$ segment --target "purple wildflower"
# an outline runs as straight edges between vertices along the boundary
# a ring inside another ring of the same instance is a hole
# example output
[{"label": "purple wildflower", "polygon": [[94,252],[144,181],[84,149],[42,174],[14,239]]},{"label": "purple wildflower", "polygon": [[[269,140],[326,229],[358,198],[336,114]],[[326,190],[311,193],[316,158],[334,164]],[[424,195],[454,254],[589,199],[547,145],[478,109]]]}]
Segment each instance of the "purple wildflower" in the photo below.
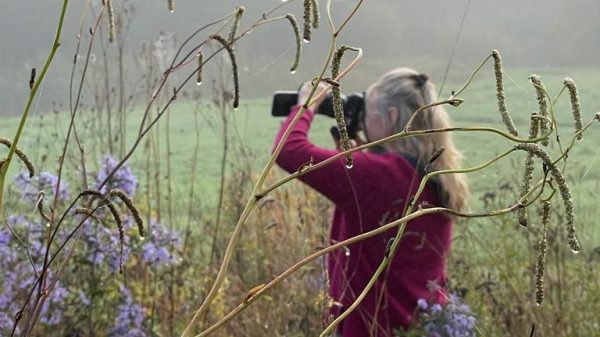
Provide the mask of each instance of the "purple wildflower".
[{"label": "purple wildflower", "polygon": [[[102,188],[101,192],[105,193],[114,188],[118,188],[124,191],[129,197],[133,198],[137,188],[138,182],[130,167],[126,164],[124,164],[116,171]],[[97,185],[98,187],[118,165],[119,161],[110,155],[106,155],[102,160],[100,169],[98,171],[96,179]]]},{"label": "purple wildflower", "polygon": [[131,291],[121,284],[120,289],[124,296],[124,301],[118,308],[118,313],[113,327],[109,333],[109,337],[117,336],[138,337],[145,337],[146,335],[143,329],[144,313],[143,307],[135,303],[134,304]]},{"label": "purple wildflower", "polygon": [[[155,267],[160,267],[166,265],[176,264],[178,255],[177,251],[181,248],[181,238],[179,232],[170,230],[163,225],[154,221],[152,221],[150,225],[150,232],[149,239],[142,246],[142,260],[153,265]],[[171,252],[171,246],[173,247]]]},{"label": "purple wildflower", "polygon": [[[38,199],[39,192],[44,192],[47,197],[55,194],[58,181],[58,177],[49,172],[41,172],[39,175],[29,178],[29,173],[25,171],[22,171],[14,177],[15,184],[21,193],[21,199],[29,203],[35,203]],[[61,182],[57,197],[59,201],[66,201],[70,196],[67,183],[62,179]]]},{"label": "purple wildflower", "polygon": [[425,335],[433,337],[467,337],[476,336],[475,329],[476,319],[470,308],[465,304],[461,300],[458,296],[451,294],[448,299],[448,303],[444,306],[437,303],[430,304],[424,299],[417,300],[417,306],[420,311],[420,321],[415,328],[419,331],[423,331]]}]

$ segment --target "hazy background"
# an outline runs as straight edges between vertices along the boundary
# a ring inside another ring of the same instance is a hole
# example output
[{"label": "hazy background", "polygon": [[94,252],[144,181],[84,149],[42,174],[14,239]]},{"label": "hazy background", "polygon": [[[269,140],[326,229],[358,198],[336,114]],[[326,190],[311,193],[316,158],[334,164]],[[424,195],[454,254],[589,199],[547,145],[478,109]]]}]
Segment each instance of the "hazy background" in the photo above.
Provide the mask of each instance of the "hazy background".
[{"label": "hazy background", "polygon": [[[450,72],[450,80],[463,78],[493,48],[500,49],[507,67],[527,67],[537,69],[596,67],[600,64],[599,27],[600,0],[548,1],[520,0],[473,0],[469,6]],[[386,70],[398,66],[410,66],[428,74],[439,83],[442,78],[468,2],[464,0],[372,0],[366,1],[339,39],[339,43],[362,47],[365,51],[365,57],[359,68],[350,76],[346,84],[347,90],[358,90],[364,88]],[[4,0],[0,15],[0,115],[19,115],[27,96],[29,75],[32,67],[41,68],[51,45],[62,0]],[[276,88],[289,89],[314,76],[321,66],[328,46],[328,28],[322,11],[322,26],[314,34],[313,41],[304,46],[300,67],[295,75],[288,72],[294,55],[294,39],[289,25],[284,21],[260,27],[241,40],[237,48],[243,97],[269,96]],[[124,8],[133,8],[129,31],[123,43],[125,58],[125,77],[128,85],[135,86],[140,79],[139,57],[142,46],[155,42],[161,31],[175,34],[177,45],[200,26],[225,15],[241,4],[247,7],[241,27],[246,27],[281,1],[274,0],[233,1],[229,0],[176,0],[176,12],[168,13],[166,1],[144,1],[115,0],[115,13],[123,13]],[[67,104],[70,73],[85,0],[72,1],[68,8],[61,46],[36,103],[41,111],[48,111],[54,104],[59,110]],[[96,43],[95,54],[106,52],[109,60],[116,59],[116,44],[108,44],[105,31]],[[357,1],[334,0],[332,8],[338,23],[353,7]],[[300,21],[302,1],[290,1],[278,13],[293,12]],[[88,15],[84,23],[82,47],[87,46],[93,15]],[[92,0],[92,13],[97,13],[100,0]],[[92,94],[84,89],[84,99]],[[321,9],[325,7],[325,0],[320,0]]]}]

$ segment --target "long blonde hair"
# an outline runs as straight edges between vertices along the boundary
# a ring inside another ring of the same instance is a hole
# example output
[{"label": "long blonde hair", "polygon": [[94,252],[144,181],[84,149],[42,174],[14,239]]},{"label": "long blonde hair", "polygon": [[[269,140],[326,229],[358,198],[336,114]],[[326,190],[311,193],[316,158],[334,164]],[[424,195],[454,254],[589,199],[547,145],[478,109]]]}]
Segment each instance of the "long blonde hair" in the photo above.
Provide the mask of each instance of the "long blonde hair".
[{"label": "long blonde hair", "polygon": [[[399,113],[395,123],[391,128],[392,134],[402,132],[412,113],[422,106],[437,101],[436,87],[427,77],[410,68],[397,68],[385,74],[369,88],[367,98],[371,100],[376,92],[376,102],[373,102],[379,113],[383,115],[385,123],[390,123],[389,108],[394,106]],[[459,168],[461,163],[462,155],[454,146],[450,132],[440,132],[420,136],[404,137],[389,143],[386,147],[395,152],[411,156],[421,162],[426,164],[436,150],[443,146],[445,150],[439,158],[429,165],[430,171],[434,171]],[[436,181],[439,187],[439,200],[442,206],[459,211],[468,209],[467,201],[469,194],[469,188],[465,177],[461,174],[444,174],[436,177]],[[418,112],[411,124],[411,130],[422,130],[446,128],[450,127],[448,115],[443,106],[437,106]]]}]

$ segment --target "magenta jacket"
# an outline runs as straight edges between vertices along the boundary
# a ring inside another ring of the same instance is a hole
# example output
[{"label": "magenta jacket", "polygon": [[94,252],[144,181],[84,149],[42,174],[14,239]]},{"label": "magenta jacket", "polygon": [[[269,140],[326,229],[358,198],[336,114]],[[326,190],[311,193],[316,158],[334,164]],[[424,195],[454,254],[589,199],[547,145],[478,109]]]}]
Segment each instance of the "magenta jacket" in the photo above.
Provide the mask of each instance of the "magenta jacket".
[{"label": "magenta jacket", "polygon": [[[338,329],[338,334],[344,337],[391,336],[395,329],[409,327],[415,312],[417,299],[424,298],[445,303],[443,292],[429,292],[427,285],[432,281],[443,287],[446,279],[445,261],[451,245],[452,225],[450,218],[442,214],[434,214],[421,217],[409,222],[391,264],[357,309],[351,313]],[[343,158],[300,178],[304,182],[331,200],[336,205],[330,230],[330,244],[335,243],[376,228],[400,217],[407,204],[419,185],[421,177],[409,160],[400,155],[391,153],[377,154],[369,152],[353,153],[354,167],[346,170]],[[341,304],[334,316],[351,304],[364,288],[384,257],[388,241],[396,235],[395,229],[348,246],[348,250],[340,249],[328,256],[329,293],[333,300]],[[315,113],[307,110],[288,138],[277,160],[277,164],[288,172],[293,172],[312,159],[315,164],[336,154],[338,150],[324,149],[313,144],[306,138]],[[436,206],[437,200],[434,185],[427,187],[416,205],[423,201]],[[295,106],[281,128],[275,140],[277,144],[300,106]]]}]

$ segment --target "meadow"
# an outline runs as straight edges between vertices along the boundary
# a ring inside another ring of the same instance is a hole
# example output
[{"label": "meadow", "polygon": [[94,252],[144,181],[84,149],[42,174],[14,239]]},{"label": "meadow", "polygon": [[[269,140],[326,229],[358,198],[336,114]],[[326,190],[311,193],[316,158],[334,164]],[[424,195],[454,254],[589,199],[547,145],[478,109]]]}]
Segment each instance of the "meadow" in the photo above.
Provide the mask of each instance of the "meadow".
[{"label": "meadow", "polygon": [[[206,336],[316,336],[332,321],[327,309],[337,305],[327,295],[328,280],[323,256],[307,261],[306,257],[327,247],[332,204],[300,182],[292,181],[261,197],[252,193],[272,150],[272,142],[282,120],[270,116],[271,97],[241,97],[240,107],[232,110],[235,95],[228,77],[238,23],[244,9],[238,6],[222,23],[221,31],[235,16],[229,42],[211,35],[195,46],[182,63],[164,70],[169,62],[163,35],[142,56],[145,84],[130,90],[131,100],[126,99],[124,81],[111,87],[97,80],[124,73],[97,62],[89,73],[76,62],[72,73],[81,79],[82,94],[71,93],[78,103],[42,111],[34,103],[19,144],[37,171],[30,178],[19,161],[13,161],[6,175],[1,161],[0,172],[7,182],[1,203],[0,252],[0,335],[23,336]],[[515,153],[469,175],[471,191],[470,209],[485,216],[457,220],[448,265],[448,291],[452,296],[438,325],[447,329],[443,336],[460,336],[447,326],[469,323],[469,336],[593,336],[600,327],[596,316],[600,309],[600,234],[596,228],[598,213],[595,196],[600,186],[598,120],[558,163],[536,168],[533,181],[543,180],[552,211],[544,212],[538,202],[529,206],[529,227],[520,226],[515,212],[491,216],[495,210],[507,208],[523,197],[520,190],[526,153]],[[540,68],[504,65],[504,82],[508,108],[521,136],[527,137],[531,113],[539,108],[529,77],[533,72],[543,77],[557,119],[550,146],[545,149],[556,159],[575,137],[569,92],[563,90],[563,78],[572,77],[577,84],[584,124],[600,117],[600,68]],[[454,126],[505,128],[498,110],[495,74],[490,60],[460,96],[465,101],[458,107],[447,106]],[[516,143],[491,132],[454,131],[454,140],[464,156],[463,167],[474,167],[514,147]],[[197,61],[204,65],[196,50],[219,51],[205,46],[206,40],[218,40],[231,59],[215,59],[217,70],[200,85],[177,86],[166,79],[177,70],[195,75]],[[570,212],[561,202],[566,193],[555,175],[547,181],[547,172],[564,171],[574,201],[575,225],[582,250],[574,249],[572,237],[563,224],[569,222]],[[316,144],[332,147],[329,129],[336,122],[320,115],[312,126],[310,137]],[[452,70],[440,98],[451,96],[467,79],[475,64]],[[436,317],[431,303],[419,303],[423,319],[408,331],[397,331],[397,336],[425,336],[429,328],[418,324],[430,315]],[[111,1],[96,5],[98,21],[108,11],[107,35],[116,33]],[[21,117],[4,117],[0,126],[0,136],[12,138]],[[546,248],[544,282],[540,288],[538,253],[543,242]],[[276,168],[266,176],[266,186],[286,176]],[[376,67],[355,70],[359,76],[395,62],[378,61]],[[121,168],[116,167],[132,146],[137,148]],[[99,24],[90,29],[89,45],[102,29]],[[308,263],[292,274],[290,267],[300,261]],[[254,26],[237,31],[237,39],[250,32]],[[540,222],[545,213],[550,219],[547,229]],[[287,274],[274,288],[268,282]],[[268,13],[256,21],[266,25]],[[388,251],[393,257],[397,239]],[[440,73],[430,77],[440,84]],[[539,289],[546,290],[542,305]],[[31,88],[38,88],[33,74]]]}]

